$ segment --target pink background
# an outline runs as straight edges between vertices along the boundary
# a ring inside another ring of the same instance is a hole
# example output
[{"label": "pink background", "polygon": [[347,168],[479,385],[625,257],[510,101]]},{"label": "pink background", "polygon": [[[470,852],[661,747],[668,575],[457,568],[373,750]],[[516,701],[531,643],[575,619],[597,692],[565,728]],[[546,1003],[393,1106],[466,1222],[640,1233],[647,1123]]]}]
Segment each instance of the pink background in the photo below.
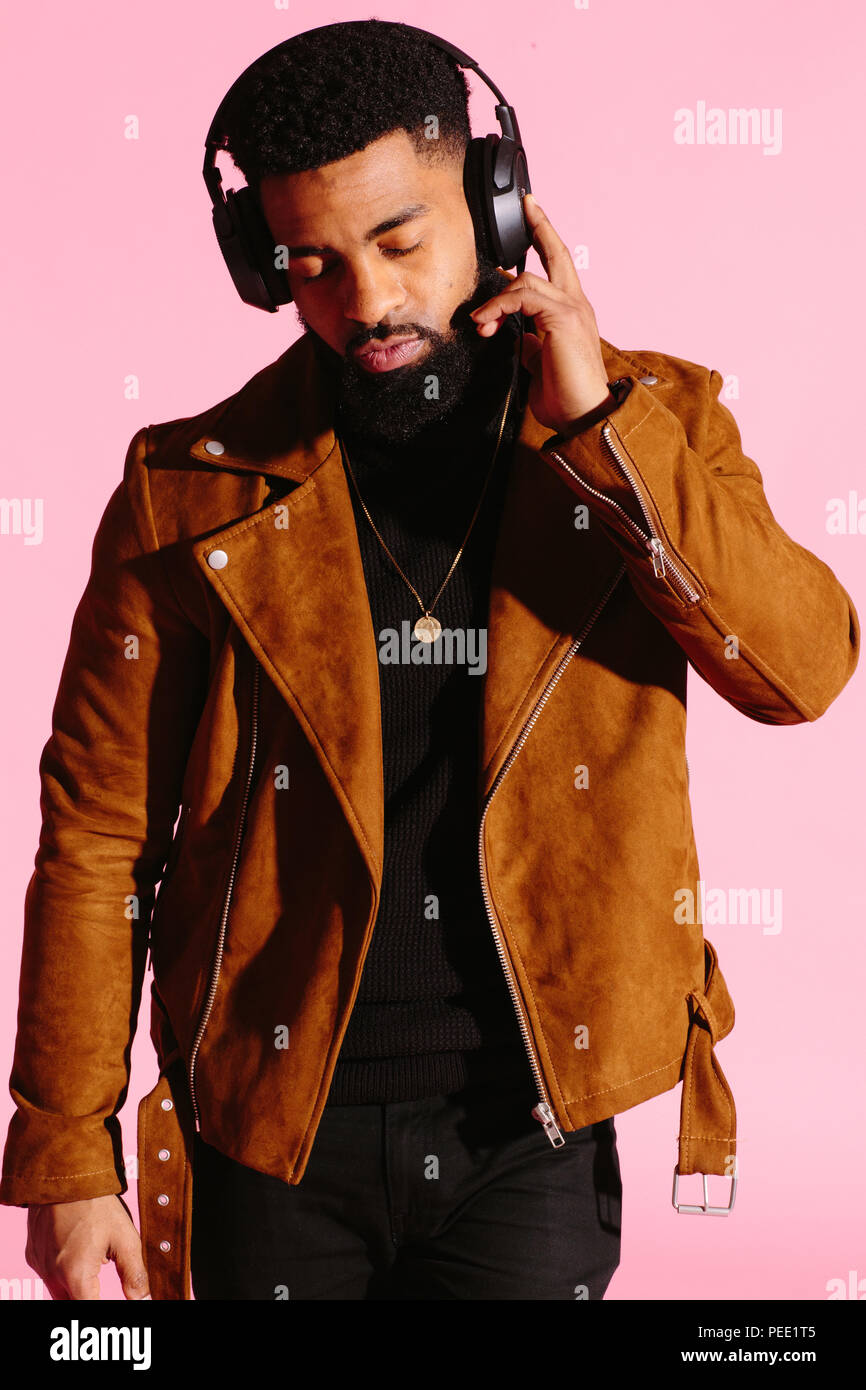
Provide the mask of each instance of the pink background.
[{"label": "pink background", "polygon": [[[731,0],[722,8],[681,0],[591,0],[586,10],[564,0],[517,6],[463,3],[313,6],[214,0],[151,0],[146,10],[93,0],[83,7],[56,3],[6,11],[2,95],[7,204],[3,269],[5,414],[2,495],[44,499],[42,544],[2,534],[4,758],[0,1079],[7,1080],[13,1046],[23,900],[39,835],[38,770],[73,612],[88,575],[93,532],[120,475],[128,442],[141,425],[193,414],[231,393],[299,334],[291,308],[269,317],[240,303],[219,255],[200,172],[205,131],[223,93],[247,64],[291,33],[343,18],[396,18],[431,29],[474,55],[516,106],[537,198],[568,245],[587,244],[591,263],[579,273],[604,337],[623,349],[659,349],[737,377],[740,397],[727,399],[781,526],[830,565],[865,619],[864,536],[827,533],[827,501],[865,487],[859,342],[864,315],[862,153],[863,9],[853,1]],[[680,1087],[617,1118],[625,1192],[622,1263],[608,1291],[611,1299],[826,1299],[829,1279],[866,1278],[863,1081],[864,910],[862,673],[817,724],[773,729],[742,717],[690,672],[689,756],[695,829],[706,885],[782,888],[783,930],[766,935],[759,924],[708,927],[737,1007],[737,1026],[716,1054],[732,1085],[740,1117],[740,1190],[731,1218],[678,1217],[670,1203]],[[760,145],[676,145],[674,111],[706,106],[782,108],[782,152],[765,156]],[[134,1049],[132,1090],[122,1114],[126,1154],[136,1152],[136,1104],[157,1077],[144,1006]],[[24,1211],[0,1206],[0,1276],[27,1278]],[[474,133],[495,129],[492,95],[472,78]],[[102,1272],[103,1297],[119,1296],[113,1265]],[[124,139],[124,119],[139,117],[140,139]],[[12,1103],[2,1091],[0,1137],[4,1137]],[[140,379],[140,399],[125,398],[127,375]]]}]

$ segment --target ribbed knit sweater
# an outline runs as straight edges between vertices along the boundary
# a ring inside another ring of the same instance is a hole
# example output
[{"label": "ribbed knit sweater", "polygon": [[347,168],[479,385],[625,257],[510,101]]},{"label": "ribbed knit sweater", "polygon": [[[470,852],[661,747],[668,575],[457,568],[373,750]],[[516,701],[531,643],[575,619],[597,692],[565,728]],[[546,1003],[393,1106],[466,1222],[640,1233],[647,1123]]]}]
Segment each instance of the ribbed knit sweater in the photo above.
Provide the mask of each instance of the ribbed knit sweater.
[{"label": "ribbed knit sweater", "polygon": [[528,1105],[535,1093],[529,1062],[483,900],[479,861],[478,743],[493,549],[529,374],[520,366],[495,467],[466,549],[433,612],[445,629],[466,631],[465,659],[418,664],[399,659],[399,652],[418,645],[411,632],[422,609],[384,551],[358,501],[358,490],[390,550],[427,605],[437,592],[465,535],[491,462],[515,359],[503,350],[490,355],[490,368],[481,390],[409,445],[384,449],[340,429],[355,482],[347,471],[377,646],[382,717],[385,809],[384,869],[380,903],[359,987],[329,1092],[328,1104],[389,1102],[449,1094],[487,1079],[525,1085]]}]

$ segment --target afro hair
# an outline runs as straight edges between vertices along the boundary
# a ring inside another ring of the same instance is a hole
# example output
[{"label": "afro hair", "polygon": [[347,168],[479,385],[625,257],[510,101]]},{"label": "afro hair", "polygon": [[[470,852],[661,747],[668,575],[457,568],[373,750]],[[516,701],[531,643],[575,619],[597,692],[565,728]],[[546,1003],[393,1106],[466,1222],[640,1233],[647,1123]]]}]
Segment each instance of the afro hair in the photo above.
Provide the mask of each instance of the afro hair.
[{"label": "afro hair", "polygon": [[[432,162],[462,161],[471,133],[468,111],[468,86],[462,70],[447,53],[397,23],[375,19],[334,24],[298,34],[279,52],[265,56],[242,76],[224,110],[227,150],[255,193],[264,177],[306,171],[346,157],[398,128],[406,131],[420,156]],[[436,129],[438,138],[427,138],[429,129]]]}]

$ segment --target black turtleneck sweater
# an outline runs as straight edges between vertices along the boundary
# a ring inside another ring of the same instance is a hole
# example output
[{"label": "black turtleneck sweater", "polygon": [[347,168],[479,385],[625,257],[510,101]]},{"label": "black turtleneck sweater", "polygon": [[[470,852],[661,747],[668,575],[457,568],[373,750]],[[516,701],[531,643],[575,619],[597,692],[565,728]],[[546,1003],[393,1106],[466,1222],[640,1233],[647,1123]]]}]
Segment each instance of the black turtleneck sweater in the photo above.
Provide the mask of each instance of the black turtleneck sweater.
[{"label": "black turtleneck sweater", "polygon": [[[477,1082],[525,1083],[527,1103],[532,1105],[536,1087],[483,900],[478,847],[481,810],[477,790],[484,647],[477,634],[487,626],[492,556],[529,374],[504,349],[490,354],[491,368],[478,392],[408,446],[380,448],[343,428],[341,435],[358,489],[347,472],[378,651],[383,740],[385,812],[384,871],[379,908],[356,999],[331,1083],[328,1104],[391,1102],[453,1093]],[[385,629],[396,631],[405,652],[404,621],[411,631],[421,612],[418,602],[385,553],[358,501],[358,490],[387,545],[427,605],[433,600],[465,535],[491,463],[511,377],[515,386],[497,459],[467,547],[433,611],[444,629],[474,629],[475,645],[466,644],[467,661],[419,664],[381,660],[389,645]]]}]

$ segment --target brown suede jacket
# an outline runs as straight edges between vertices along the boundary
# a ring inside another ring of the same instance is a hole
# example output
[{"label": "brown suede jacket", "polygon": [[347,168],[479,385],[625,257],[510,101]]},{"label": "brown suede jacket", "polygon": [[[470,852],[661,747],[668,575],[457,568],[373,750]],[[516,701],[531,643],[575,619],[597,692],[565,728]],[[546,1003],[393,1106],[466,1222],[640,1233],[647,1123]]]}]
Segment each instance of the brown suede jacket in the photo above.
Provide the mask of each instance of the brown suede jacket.
[{"label": "brown suede jacket", "polygon": [[[26,899],[17,1042],[9,1086],[17,1107],[6,1140],[0,1198],[6,1204],[58,1202],[127,1191],[117,1113],[127,1094],[131,1045],[150,946],[153,970],[151,1028],[161,1079],[139,1107],[139,1205],[146,1260],[154,1298],[188,1298],[193,1129],[228,1156],[292,1185],[302,1180],[370,942],[382,878],[384,823],[378,657],[347,480],[332,425],[333,403],[305,335],[228,399],[198,415],[139,430],[95,536],[91,575],[76,612],[41,769],[43,829]],[[660,352],[622,352],[601,340],[609,379],[630,378],[631,392],[606,420],[564,441],[524,410],[494,556],[478,771],[478,866],[490,923],[538,1088],[537,1119],[551,1141],[683,1083],[678,1171],[735,1174],[735,1109],[713,1046],[733,1028],[733,1006],[703,925],[676,920],[677,895],[698,882],[685,750],[687,665],[750,719],[780,725],[818,719],[851,678],[859,655],[859,622],[851,600],[828,566],[780,529],[721,392],[720,373]]]}]

